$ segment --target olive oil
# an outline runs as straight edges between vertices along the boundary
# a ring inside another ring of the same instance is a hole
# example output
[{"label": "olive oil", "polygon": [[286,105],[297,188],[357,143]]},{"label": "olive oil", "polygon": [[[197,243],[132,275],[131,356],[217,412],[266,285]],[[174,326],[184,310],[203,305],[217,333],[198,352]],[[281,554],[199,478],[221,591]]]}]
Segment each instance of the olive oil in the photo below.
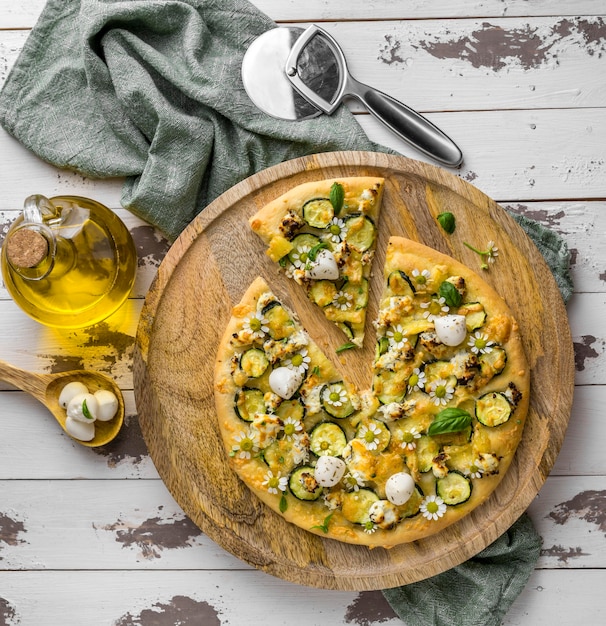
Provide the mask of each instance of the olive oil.
[{"label": "olive oil", "polygon": [[92,200],[74,196],[62,196],[49,199],[39,196],[31,196],[26,200],[23,215],[15,221],[9,230],[1,251],[1,267],[5,286],[16,303],[32,318],[46,325],[63,328],[77,328],[93,325],[113,314],[127,298],[133,285],[137,266],[137,254],[131,235],[122,221],[108,208]]}]

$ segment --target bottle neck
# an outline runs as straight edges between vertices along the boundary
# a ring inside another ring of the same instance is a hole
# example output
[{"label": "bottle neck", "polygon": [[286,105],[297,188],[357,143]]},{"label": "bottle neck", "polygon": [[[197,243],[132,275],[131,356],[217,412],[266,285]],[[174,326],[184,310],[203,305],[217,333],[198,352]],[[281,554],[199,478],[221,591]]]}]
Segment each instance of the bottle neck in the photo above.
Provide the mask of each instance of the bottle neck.
[{"label": "bottle neck", "polygon": [[12,269],[22,277],[29,280],[40,280],[49,274],[52,269],[56,252],[56,241],[51,230],[43,224],[24,222],[9,231],[6,238],[6,258]]}]

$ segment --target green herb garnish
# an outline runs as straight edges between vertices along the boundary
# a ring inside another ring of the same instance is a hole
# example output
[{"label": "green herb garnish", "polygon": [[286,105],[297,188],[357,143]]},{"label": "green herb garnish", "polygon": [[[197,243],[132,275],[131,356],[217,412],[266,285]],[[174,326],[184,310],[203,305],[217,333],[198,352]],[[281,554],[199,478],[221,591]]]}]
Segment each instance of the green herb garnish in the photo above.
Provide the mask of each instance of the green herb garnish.
[{"label": "green herb garnish", "polygon": [[311,261],[315,261],[318,253],[321,249],[327,249],[328,245],[324,242],[320,242],[311,248],[307,254],[307,258]]},{"label": "green herb garnish", "polygon": [[344,200],[344,191],[343,187],[340,183],[336,182],[331,185],[329,197],[334,210],[337,216],[341,210],[343,206]]},{"label": "green herb garnish", "polygon": [[279,509],[281,513],[283,513],[287,510],[288,504],[286,497],[284,494],[282,494],[279,503]]},{"label": "green herb garnish", "polygon": [[438,221],[446,233],[451,234],[455,231],[456,225],[455,219],[454,215],[450,212],[443,212],[438,215],[437,218]]},{"label": "green herb garnish", "polygon": [[325,534],[328,533],[328,525],[334,513],[330,513],[324,520],[322,524],[320,525],[315,525],[310,528],[313,529],[317,529],[315,528],[322,530]]},{"label": "green herb garnish", "polygon": [[467,411],[457,408],[452,407],[443,410],[438,413],[427,431],[430,436],[461,431],[468,427],[471,423],[472,419],[471,415]]},{"label": "green herb garnish", "polygon": [[336,348],[335,352],[338,354],[339,353],[356,347],[356,344],[355,344],[351,342],[347,342],[343,344]]},{"label": "green herb garnish", "polygon": [[453,284],[445,280],[439,287],[439,295],[444,298],[446,304],[450,307],[457,307],[461,304],[462,296]]},{"label": "green herb garnish", "polygon": [[319,376],[321,371],[319,366],[317,365],[313,368],[312,372],[314,375]]},{"label": "green herb garnish", "polygon": [[93,416],[88,408],[87,403],[85,398],[82,403],[82,410],[83,416],[90,420],[94,420]]}]

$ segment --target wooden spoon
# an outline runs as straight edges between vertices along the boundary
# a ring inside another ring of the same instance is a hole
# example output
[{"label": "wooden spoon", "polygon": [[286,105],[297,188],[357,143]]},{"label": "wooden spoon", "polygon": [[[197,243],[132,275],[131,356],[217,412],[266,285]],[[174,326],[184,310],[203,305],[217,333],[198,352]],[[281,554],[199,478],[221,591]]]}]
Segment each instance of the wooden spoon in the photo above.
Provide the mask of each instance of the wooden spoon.
[{"label": "wooden spoon", "polygon": [[119,404],[117,414],[109,421],[95,421],[95,437],[89,441],[83,441],[72,437],[73,440],[86,447],[96,447],[104,445],[113,440],[119,432],[123,422],[125,411],[124,400],[118,385],[110,378],[97,372],[82,370],[72,371],[53,374],[37,374],[20,369],[0,360],[0,379],[31,395],[47,407],[65,431],[66,410],[59,405],[59,396],[64,386],[71,382],[82,382],[91,393],[101,389],[105,389],[113,392],[117,398]]}]

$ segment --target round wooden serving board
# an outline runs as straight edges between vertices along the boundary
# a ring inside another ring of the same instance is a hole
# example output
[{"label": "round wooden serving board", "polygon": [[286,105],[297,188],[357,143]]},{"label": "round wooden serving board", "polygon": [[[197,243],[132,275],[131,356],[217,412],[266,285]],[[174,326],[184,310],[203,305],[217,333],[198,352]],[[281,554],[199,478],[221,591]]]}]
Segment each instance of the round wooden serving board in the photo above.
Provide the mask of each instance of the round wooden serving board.
[{"label": "round wooden serving board", "polygon": [[[170,249],[145,300],[137,335],[134,366],[135,394],[141,427],[153,461],[170,492],[189,517],[214,541],[251,565],[283,579],[315,587],[344,590],[370,590],[397,586],[430,577],[469,559],[507,530],[533,500],[551,470],[565,434],[572,403],[574,368],[572,343],[563,301],[547,264],[526,234],[500,206],[471,185],[440,168],[401,157],[378,153],[344,152],[315,155],[286,162],[248,178],[223,194],[194,220]],[[468,516],[432,537],[386,550],[352,545],[325,539],[288,523],[258,500],[230,469],[216,421],[213,388],[213,371],[217,347],[233,308],[254,278],[260,274],[285,303],[297,311],[304,326],[328,356],[362,388],[368,388],[375,340],[372,324],[382,286],[382,268],[388,236],[401,235],[419,241],[457,259],[483,275],[511,307],[519,323],[531,372],[531,405],[523,438],[510,469],[490,498]],[[277,272],[277,266],[264,254],[265,246],[250,229],[247,219],[266,203],[302,182],[359,175],[382,176],[386,180],[364,349],[335,354],[334,349],[345,339],[307,300],[300,287]],[[462,242],[483,248],[489,240],[496,242],[500,256],[487,272],[480,269],[480,258]],[[435,219],[444,210],[456,215],[456,231],[446,235]]]}]

